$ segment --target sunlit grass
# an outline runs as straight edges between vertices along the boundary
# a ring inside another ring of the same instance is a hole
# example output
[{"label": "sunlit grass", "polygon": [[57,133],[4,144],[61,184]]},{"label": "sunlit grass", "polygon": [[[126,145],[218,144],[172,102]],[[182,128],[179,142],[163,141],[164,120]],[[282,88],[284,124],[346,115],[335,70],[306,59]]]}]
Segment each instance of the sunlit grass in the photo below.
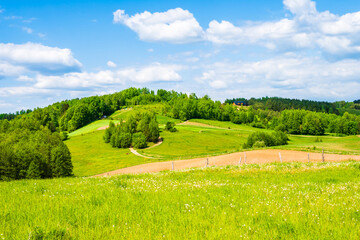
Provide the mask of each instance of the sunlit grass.
[{"label": "sunlit grass", "polygon": [[[79,135],[88,133],[96,131],[100,128],[105,126],[109,126],[110,120],[98,120],[83,127],[75,131],[70,133],[69,136],[70,137],[78,136]],[[121,121],[115,120],[113,120],[114,123],[118,123]]]},{"label": "sunlit grass", "polygon": [[112,148],[110,144],[106,144],[103,140],[104,131],[96,131],[94,132],[73,137],[66,141],[65,142],[71,152],[72,160],[74,167],[74,174],[77,176],[89,176],[135,165],[151,162],[151,160],[139,157],[131,153],[129,149]]},{"label": "sunlit grass", "polygon": [[249,165],[240,168],[236,167],[198,169],[179,172],[165,172],[154,174],[126,175],[108,178],[79,178],[44,180],[26,180],[0,183],[0,237],[7,239],[40,239],[41,234],[45,239],[360,239],[360,171],[358,163],[347,162],[345,163],[304,164],[297,163],[285,164]]}]

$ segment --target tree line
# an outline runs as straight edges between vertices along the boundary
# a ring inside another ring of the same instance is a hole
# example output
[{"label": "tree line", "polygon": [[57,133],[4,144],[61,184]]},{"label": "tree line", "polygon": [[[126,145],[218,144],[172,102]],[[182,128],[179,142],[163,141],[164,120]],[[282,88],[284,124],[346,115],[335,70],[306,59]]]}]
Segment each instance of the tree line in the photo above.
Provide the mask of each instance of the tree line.
[{"label": "tree line", "polygon": [[354,135],[360,133],[360,116],[352,114],[346,113],[342,116],[330,113],[309,111],[310,110],[296,109],[284,110],[280,112],[275,110],[258,108],[257,110],[251,106],[247,108],[239,108],[230,104],[222,104],[218,101],[213,101],[207,96],[198,99],[195,95],[185,95],[174,98],[165,104],[163,112],[170,117],[183,120],[187,120],[192,118],[209,119],[223,121],[230,121],[236,124],[247,124],[254,127],[280,130],[292,134],[317,135],[321,135],[326,132],[335,133],[341,135]]},{"label": "tree line", "polygon": [[264,97],[260,98],[253,98],[249,99],[241,98],[228,99],[224,102],[231,104],[235,101],[242,101],[246,103],[246,105],[252,106],[255,109],[271,110],[276,111],[281,111],[289,109],[300,109],[318,112],[322,112],[329,113],[339,114],[335,103],[326,102],[324,101],[320,101],[304,100],[275,97]]},{"label": "tree line", "polygon": [[27,110],[16,111],[15,113],[1,113],[0,116],[0,120],[7,119],[7,120],[11,120],[15,118],[16,116],[32,112],[33,111],[29,109]]}]

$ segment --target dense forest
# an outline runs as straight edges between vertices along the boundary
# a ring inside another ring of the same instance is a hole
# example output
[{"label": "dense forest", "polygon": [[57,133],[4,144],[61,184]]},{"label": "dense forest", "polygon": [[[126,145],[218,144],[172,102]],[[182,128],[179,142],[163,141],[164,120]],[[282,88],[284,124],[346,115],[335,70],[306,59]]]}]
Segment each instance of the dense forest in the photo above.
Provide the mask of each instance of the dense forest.
[{"label": "dense forest", "polygon": [[321,112],[332,113],[339,114],[335,103],[320,101],[303,100],[293,99],[274,97],[264,97],[262,98],[252,98],[248,100],[244,98],[227,99],[224,103],[232,103],[235,101],[242,101],[246,103],[246,105],[253,106],[254,109],[258,109],[278,111],[282,111],[288,109],[300,109],[312,111]]},{"label": "dense forest", "polygon": [[59,133],[51,133],[51,131],[45,129],[36,131],[32,131],[27,129],[18,129],[7,133],[0,133],[0,180],[10,180],[28,178],[47,178],[72,176],[72,170],[73,168],[70,153],[67,147],[60,138]]},{"label": "dense forest", "polygon": [[[352,103],[342,102],[333,103],[291,99],[275,98],[244,99],[242,98],[227,100],[223,103],[211,100],[207,95],[200,98],[193,94],[187,94],[159,89],[156,93],[146,88],[130,88],[113,94],[61,101],[43,108],[18,112],[14,114],[0,114],[0,179],[45,178],[68,176],[72,176],[72,167],[70,153],[66,146],[61,140],[66,139],[67,132],[71,132],[105,116],[109,116],[117,110],[131,106],[158,103],[163,105],[162,114],[176,119],[187,120],[193,118],[210,119],[222,121],[230,121],[236,124],[247,124],[254,127],[272,129],[282,132],[293,134],[322,135],[327,132],[342,135],[351,135],[360,134],[360,116],[348,113],[346,109],[353,110],[355,114],[360,100],[356,100]],[[128,123],[117,126],[113,126],[107,131],[108,137],[104,140],[116,147],[126,147],[132,144],[141,147],[145,146],[144,141],[156,141],[158,136],[158,126],[154,116],[147,114],[128,121],[134,123],[130,128]],[[239,107],[232,105],[233,100],[245,101],[249,107]],[[152,126],[151,131],[143,125]],[[273,139],[280,139],[277,134]],[[263,139],[271,139],[270,136]],[[338,109],[343,110],[340,114]]]}]

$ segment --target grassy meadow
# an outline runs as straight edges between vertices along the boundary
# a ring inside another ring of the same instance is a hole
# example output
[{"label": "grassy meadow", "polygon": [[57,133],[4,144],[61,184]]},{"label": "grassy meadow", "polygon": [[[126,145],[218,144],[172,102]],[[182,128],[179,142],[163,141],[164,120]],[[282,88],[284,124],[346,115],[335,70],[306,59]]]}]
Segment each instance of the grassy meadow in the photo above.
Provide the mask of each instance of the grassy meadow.
[{"label": "grassy meadow", "polygon": [[[97,120],[85,126],[70,133],[67,135],[70,137],[78,136],[84,134],[97,131],[97,129],[101,128],[102,127],[109,126],[111,120],[101,120]],[[112,120],[115,124],[119,123],[121,121],[117,120]]]},{"label": "grassy meadow", "polygon": [[152,160],[140,157],[139,157],[131,153],[129,149],[124,149],[112,148],[110,144],[106,144],[103,140],[104,131],[97,131],[72,137],[64,142],[68,147],[71,153],[75,176],[89,176],[122,168],[145,163],[146,163]]},{"label": "grassy meadow", "polygon": [[[360,136],[343,136],[343,137],[332,135],[326,134],[322,136],[298,135],[289,135],[289,141],[288,145],[278,146],[271,148],[294,150],[304,151],[319,152],[324,148],[327,153],[346,154],[353,154],[360,155]],[[272,132],[272,130],[262,129],[256,128],[242,124],[240,125],[229,122],[224,122],[220,121],[197,119],[192,119],[191,122],[194,122],[218,127],[223,128],[224,131],[241,131],[248,134],[252,132],[257,131]]]},{"label": "grassy meadow", "polygon": [[176,172],[167,171],[155,174],[125,175],[106,178],[69,178],[46,180],[27,180],[7,182],[0,182],[0,190],[2,194],[0,201],[0,239],[360,239],[360,164],[353,162],[334,163],[245,165],[240,168],[236,167],[198,169]]},{"label": "grassy meadow", "polygon": [[[156,147],[148,149],[138,150],[138,152],[146,156],[155,157],[152,159],[139,157],[133,154],[127,149],[116,149],[103,142],[104,130],[96,130],[100,127],[108,125],[111,120],[100,120],[86,126],[70,134],[70,139],[65,142],[69,149],[72,155],[72,160],[74,167],[74,172],[76,176],[89,176],[126,167],[152,162],[185,159],[218,155],[234,152],[242,151],[242,146],[250,133],[257,131],[271,132],[271,130],[254,128],[247,125],[239,125],[228,122],[196,119],[190,120],[190,124],[178,124],[182,121],[159,115],[157,117],[161,131],[160,135],[163,139],[163,143]],[[314,152],[320,152],[323,147],[326,153],[350,154],[360,154],[360,137],[354,136],[339,137],[329,135],[315,136],[289,135],[290,140],[288,145],[274,147],[272,148],[295,150]],[[176,127],[178,131],[173,133],[163,130],[163,126],[167,121],[172,121],[177,123]],[[114,114],[118,116],[126,114],[132,114],[142,108],[130,110],[121,110]],[[121,120],[113,120],[118,123]]]}]

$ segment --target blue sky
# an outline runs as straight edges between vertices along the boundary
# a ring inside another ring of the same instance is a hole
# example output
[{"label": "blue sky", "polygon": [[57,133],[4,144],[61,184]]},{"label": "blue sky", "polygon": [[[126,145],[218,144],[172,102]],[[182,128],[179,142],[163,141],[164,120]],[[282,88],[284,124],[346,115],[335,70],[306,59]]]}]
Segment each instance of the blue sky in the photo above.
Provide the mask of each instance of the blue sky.
[{"label": "blue sky", "polygon": [[217,100],[236,97],[251,97],[274,96],[332,101],[341,100],[351,101],[360,98],[360,1],[346,0],[341,1],[329,0],[312,1],[308,0],[244,1],[91,1],[31,1],[1,0],[0,5],[0,112],[13,112],[24,108],[42,107],[60,100],[110,93],[130,87],[147,87],[155,90],[161,88],[189,93],[195,92],[199,96],[206,94]]}]

